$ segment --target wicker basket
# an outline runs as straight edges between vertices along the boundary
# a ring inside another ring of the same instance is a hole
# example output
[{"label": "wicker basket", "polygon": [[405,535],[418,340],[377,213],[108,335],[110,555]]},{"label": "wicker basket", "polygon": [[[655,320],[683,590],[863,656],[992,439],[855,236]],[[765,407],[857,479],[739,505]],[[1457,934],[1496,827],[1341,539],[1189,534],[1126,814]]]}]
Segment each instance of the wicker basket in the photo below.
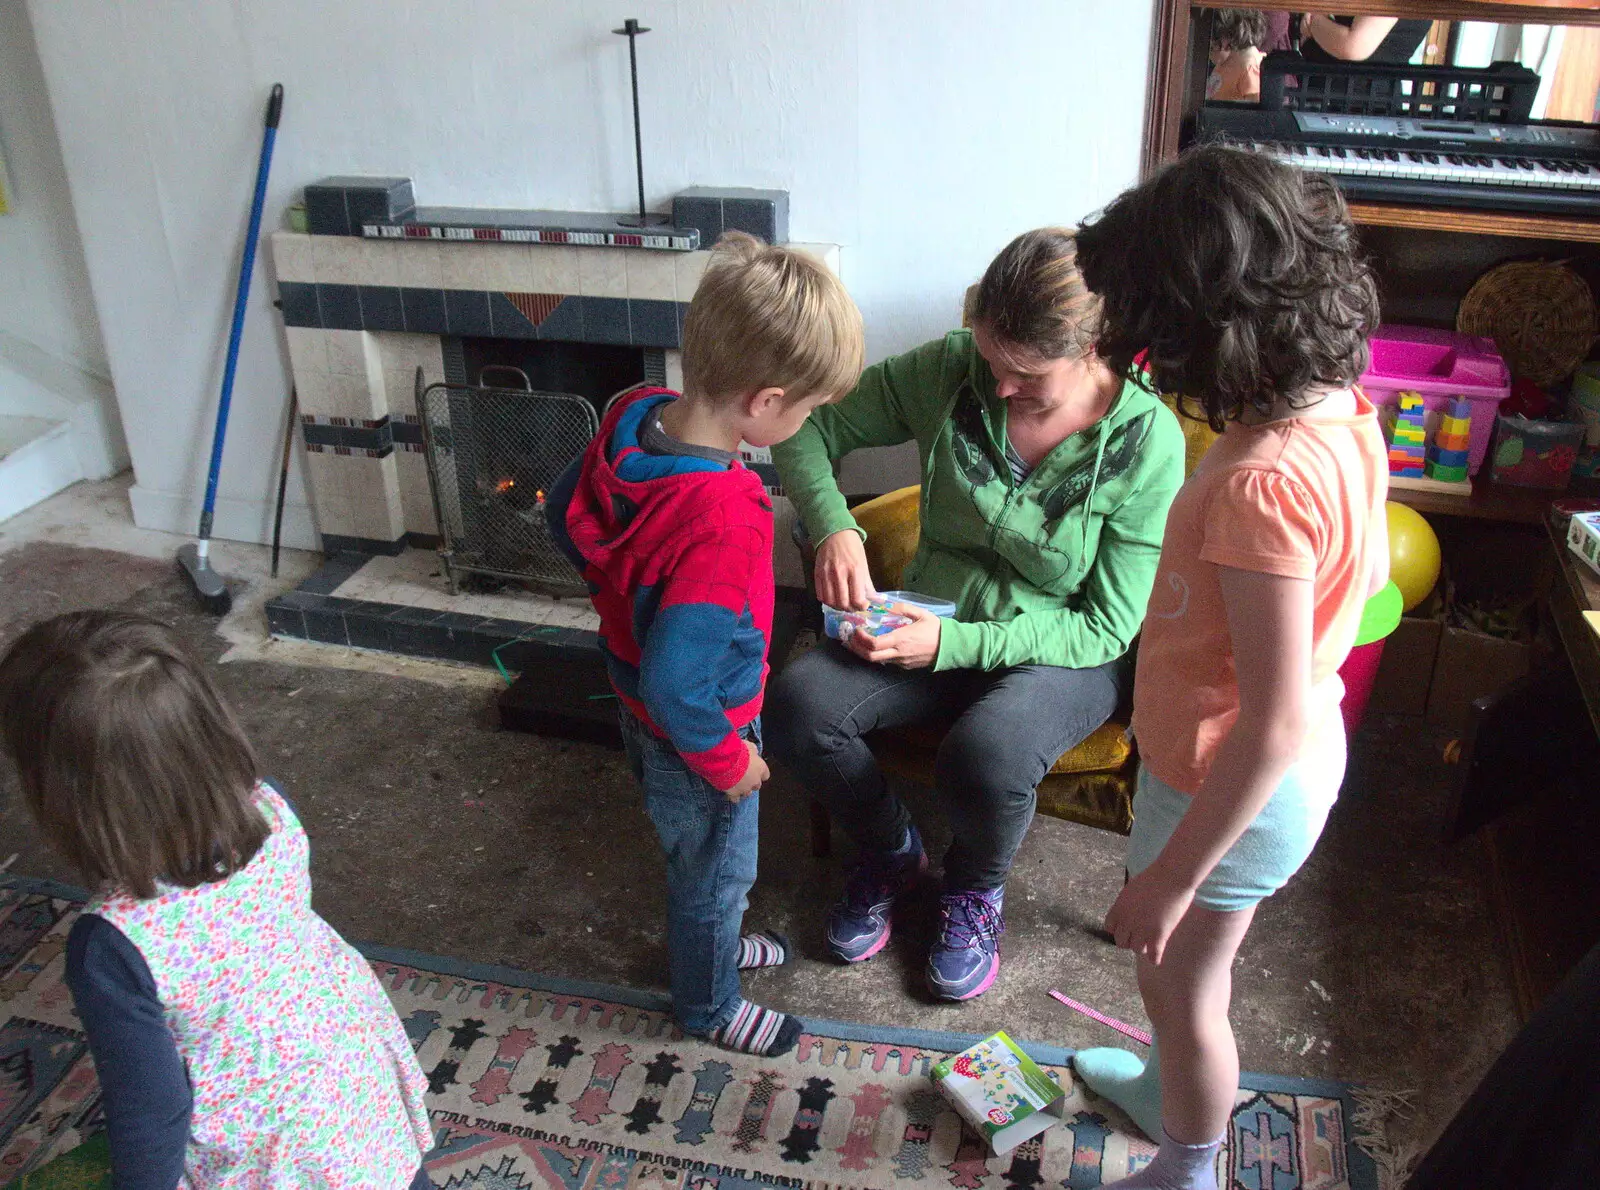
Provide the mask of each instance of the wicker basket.
[{"label": "wicker basket", "polygon": [[1542,386],[1552,386],[1566,379],[1587,357],[1596,335],[1596,310],[1593,296],[1583,278],[1561,263],[1529,261],[1502,264],[1486,271],[1473,285],[1458,308],[1456,327],[1463,333],[1492,338],[1514,377],[1526,378]]}]

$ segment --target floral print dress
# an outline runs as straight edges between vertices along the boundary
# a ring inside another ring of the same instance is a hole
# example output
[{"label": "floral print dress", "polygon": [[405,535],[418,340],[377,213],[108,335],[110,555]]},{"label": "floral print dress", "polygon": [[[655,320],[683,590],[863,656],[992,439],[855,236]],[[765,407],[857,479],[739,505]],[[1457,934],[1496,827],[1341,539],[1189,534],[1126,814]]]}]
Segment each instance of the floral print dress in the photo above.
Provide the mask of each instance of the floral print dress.
[{"label": "floral print dress", "polygon": [[263,782],[255,796],[273,831],[249,865],[225,881],[189,889],[165,886],[149,901],[111,892],[92,901],[84,912],[98,915],[125,935],[148,965],[170,1030],[192,1085],[192,1111],[182,1190],[276,1190],[290,1187],[407,1188],[433,1140],[423,1097],[427,1085],[399,1019],[365,959],[311,909],[308,839],[287,802]]}]

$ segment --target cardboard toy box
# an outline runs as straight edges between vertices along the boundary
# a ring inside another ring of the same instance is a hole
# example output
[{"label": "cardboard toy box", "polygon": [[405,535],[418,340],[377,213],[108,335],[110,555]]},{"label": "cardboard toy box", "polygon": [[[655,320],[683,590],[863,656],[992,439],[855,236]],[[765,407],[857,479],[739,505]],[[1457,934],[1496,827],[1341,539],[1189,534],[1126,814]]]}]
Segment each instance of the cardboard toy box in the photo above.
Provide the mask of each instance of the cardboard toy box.
[{"label": "cardboard toy box", "polygon": [[931,1074],[936,1084],[975,1133],[982,1137],[999,1156],[1062,1120],[1066,1092],[1046,1075],[1002,1030],[960,1053],[938,1063]]},{"label": "cardboard toy box", "polygon": [[1530,656],[1528,644],[1495,637],[1469,629],[1446,627],[1431,619],[1406,616],[1387,640],[1368,705],[1370,713],[1424,716],[1434,726],[1453,731],[1465,725],[1471,702],[1494,693],[1528,671]]},{"label": "cardboard toy box", "polygon": [[1426,717],[1430,724],[1448,730],[1458,730],[1466,725],[1471,704],[1477,699],[1494,694],[1529,671],[1530,647],[1527,643],[1492,636],[1469,629],[1445,627],[1441,633],[1427,701]]},{"label": "cardboard toy box", "polygon": [[1405,616],[1387,639],[1367,707],[1369,713],[1421,716],[1425,714],[1443,626],[1433,619]]},{"label": "cardboard toy box", "polygon": [[1577,513],[1571,518],[1567,540],[1569,550],[1600,574],[1600,512]]}]

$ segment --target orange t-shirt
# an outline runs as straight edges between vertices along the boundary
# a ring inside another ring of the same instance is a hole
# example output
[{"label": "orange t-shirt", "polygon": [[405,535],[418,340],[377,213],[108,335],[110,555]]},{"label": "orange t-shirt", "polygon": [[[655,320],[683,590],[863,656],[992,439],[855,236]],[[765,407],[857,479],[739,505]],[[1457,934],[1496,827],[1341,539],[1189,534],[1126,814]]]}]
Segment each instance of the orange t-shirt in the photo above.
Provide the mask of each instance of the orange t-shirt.
[{"label": "orange t-shirt", "polygon": [[1387,450],[1372,404],[1357,390],[1355,415],[1335,418],[1303,417],[1250,426],[1233,423],[1209,450],[1170,507],[1158,570],[1139,645],[1132,725],[1143,763],[1163,782],[1191,795],[1198,791],[1239,712],[1239,695],[1218,569],[1223,566],[1311,581],[1314,587],[1312,736],[1306,748],[1310,755],[1338,729],[1343,686],[1337,674],[1355,640],[1373,572],[1373,547],[1384,548],[1385,536],[1370,529],[1383,521],[1388,477]]}]

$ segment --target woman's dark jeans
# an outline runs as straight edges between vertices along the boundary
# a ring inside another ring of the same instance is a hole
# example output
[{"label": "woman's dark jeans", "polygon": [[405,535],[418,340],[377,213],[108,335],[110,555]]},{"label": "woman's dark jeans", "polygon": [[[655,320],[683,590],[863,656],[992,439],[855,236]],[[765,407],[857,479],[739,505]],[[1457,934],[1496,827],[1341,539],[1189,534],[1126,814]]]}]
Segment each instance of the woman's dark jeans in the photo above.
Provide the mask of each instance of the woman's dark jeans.
[{"label": "woman's dark jeans", "polygon": [[935,783],[955,837],[944,860],[947,889],[992,889],[1002,886],[1035,812],[1036,787],[1056,761],[1112,716],[1127,685],[1128,667],[1123,659],[1090,670],[1031,664],[997,671],[902,669],[864,661],[831,640],[789,663],[768,692],[764,713],[769,753],[789,766],[865,852],[898,848],[911,819],[903,803],[889,788],[862,736],[874,730],[920,722],[951,722],[935,757]]}]

